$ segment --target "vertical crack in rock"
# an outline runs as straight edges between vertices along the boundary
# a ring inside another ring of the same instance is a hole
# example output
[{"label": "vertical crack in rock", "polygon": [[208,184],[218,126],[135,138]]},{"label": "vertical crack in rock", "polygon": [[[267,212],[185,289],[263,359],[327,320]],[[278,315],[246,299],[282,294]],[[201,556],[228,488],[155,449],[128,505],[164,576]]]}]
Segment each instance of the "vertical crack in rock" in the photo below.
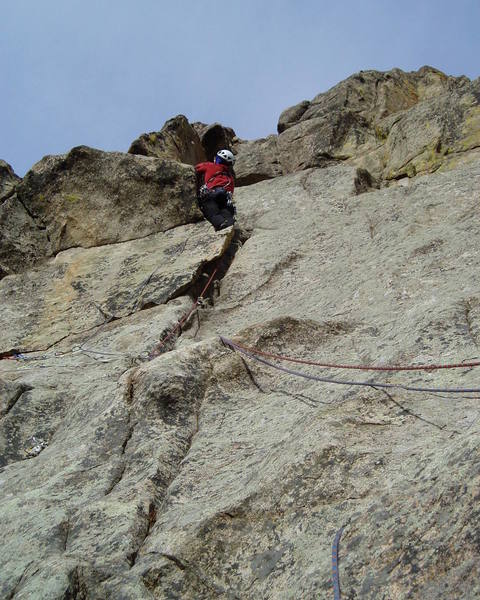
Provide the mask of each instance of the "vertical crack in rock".
[{"label": "vertical crack in rock", "polygon": [[62,599],[63,600],[84,600],[89,597],[88,593],[88,589],[86,583],[84,582],[80,572],[80,569],[77,565],[69,574],[69,585]]},{"label": "vertical crack in rock", "polygon": [[134,402],[134,376],[138,369],[134,369],[127,373],[124,394],[124,400],[128,408],[128,428],[126,436],[121,446],[121,461],[118,466],[110,484],[105,493],[105,497],[109,495],[123,478],[127,465],[125,458],[126,449],[133,435],[136,423],[132,423],[132,406]]},{"label": "vertical crack in rock", "polygon": [[[221,281],[227,273],[238,251],[249,238],[251,234],[244,230],[234,229],[234,234],[229,245],[223,254],[215,260],[204,264],[199,268],[197,273],[192,282],[168,298],[168,301],[172,300],[181,295],[188,294],[194,303],[198,301],[197,309],[184,321],[178,329],[178,334],[175,339],[172,335],[172,343],[169,343],[167,351],[173,349],[175,342],[189,326],[194,316],[196,315],[198,327],[192,338],[195,338],[200,328],[200,317],[198,309],[209,304],[214,307],[215,300],[220,294]],[[203,297],[201,295],[208,280],[216,270],[216,276],[209,288],[205,292]],[[142,309],[152,308],[153,304],[144,304]],[[159,354],[164,352],[157,351]]]},{"label": "vertical crack in rock", "polygon": [[255,379],[251,370],[249,366],[243,357],[241,357],[241,360],[243,364],[249,379],[258,390],[262,393],[266,393],[266,392]]},{"label": "vertical crack in rock", "polygon": [[9,399],[7,396],[5,407],[0,405],[0,420],[6,417],[15,406],[20,400],[24,394],[33,389],[31,386],[21,385],[16,391]]},{"label": "vertical crack in rock", "polygon": [[472,316],[472,312],[474,309],[474,300],[468,299],[463,302],[464,313],[468,335],[476,348],[480,348],[480,345],[477,337],[477,333],[476,328],[473,322]]},{"label": "vertical crack in rock", "polygon": [[[203,388],[200,401],[195,401],[195,397],[191,399],[193,404],[191,416],[194,422],[184,426],[188,431],[188,436],[184,443],[184,447],[181,453],[174,457],[175,465],[172,466],[172,476],[168,480],[161,483],[155,481],[157,488],[154,497],[150,502],[148,514],[146,515],[145,534],[139,541],[138,548],[127,557],[132,568],[135,564],[139,553],[156,522],[158,514],[164,510],[169,491],[181,472],[181,467],[191,449],[195,439],[199,432],[200,428],[200,412],[206,397],[208,375],[206,375],[204,381],[199,382]],[[212,365],[209,361],[209,371],[211,376],[213,369]],[[178,410],[182,410],[181,406]]]},{"label": "vertical crack in rock", "polygon": [[[20,587],[24,581],[28,570],[33,563],[33,561],[32,560],[25,568],[22,574],[18,579],[14,587],[5,598],[5,600],[13,600],[16,595],[18,592]],[[31,576],[35,575],[39,570],[38,567],[36,570],[31,573]]]},{"label": "vertical crack in rock", "polygon": [[126,469],[126,465],[125,461],[122,461],[117,470],[110,484],[105,493],[105,497],[111,494],[114,489],[122,479]]},{"label": "vertical crack in rock", "polygon": [[[209,263],[203,265],[199,271],[199,275],[190,286],[187,293],[194,299],[198,298],[211,274],[216,270],[216,277],[211,287],[207,290],[206,295],[209,300],[214,304],[214,294],[219,295],[219,290],[221,281],[226,275],[234,259],[237,252],[250,237],[250,233],[242,229],[235,228],[232,239],[229,245],[221,256],[215,260]],[[201,275],[202,272],[205,276],[203,279]]]},{"label": "vertical crack in rock", "polygon": [[44,232],[49,243],[51,241],[47,228],[42,222],[42,220],[40,216],[33,213],[26,205],[18,194],[16,198],[20,204],[21,204],[27,215],[31,218],[34,225],[38,230]]},{"label": "vertical crack in rock", "polygon": [[157,518],[157,511],[156,506],[154,501],[152,500],[149,505],[148,512],[146,516],[146,528],[144,536],[136,550],[126,556],[131,569],[136,563],[137,558],[140,550],[143,545],[150,534],[151,531],[156,522]]}]

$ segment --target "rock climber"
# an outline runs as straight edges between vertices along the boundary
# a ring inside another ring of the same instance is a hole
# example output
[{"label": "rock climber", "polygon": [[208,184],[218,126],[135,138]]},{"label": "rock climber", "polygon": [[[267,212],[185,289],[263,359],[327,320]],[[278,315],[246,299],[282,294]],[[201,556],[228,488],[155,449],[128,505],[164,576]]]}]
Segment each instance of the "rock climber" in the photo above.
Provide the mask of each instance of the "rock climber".
[{"label": "rock climber", "polygon": [[200,176],[203,176],[203,184],[199,187],[198,199],[199,205],[205,217],[214,227],[216,231],[221,230],[234,224],[236,211],[232,199],[234,188],[234,177],[233,166],[235,162],[235,158],[232,152],[226,149],[223,149],[218,151],[215,157],[215,162],[204,162],[200,163],[195,166],[196,173]]}]

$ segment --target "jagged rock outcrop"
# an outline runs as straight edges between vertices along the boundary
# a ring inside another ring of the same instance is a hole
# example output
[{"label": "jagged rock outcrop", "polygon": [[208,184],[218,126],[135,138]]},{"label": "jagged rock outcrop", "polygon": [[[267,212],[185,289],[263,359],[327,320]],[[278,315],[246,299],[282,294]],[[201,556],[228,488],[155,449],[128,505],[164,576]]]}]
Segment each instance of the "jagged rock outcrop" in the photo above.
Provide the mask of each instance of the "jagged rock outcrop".
[{"label": "jagged rock outcrop", "polygon": [[190,125],[184,116],[178,116],[166,122],[161,132],[144,134],[134,141],[129,149],[130,153],[171,159],[194,165],[205,160],[213,161],[218,150],[225,148],[232,150],[236,156],[235,172],[237,186],[247,185],[281,175],[282,171],[278,158],[277,143],[277,137],[272,135],[264,139],[250,141],[240,140],[232,129],[217,123],[209,125],[197,122]]},{"label": "jagged rock outcrop", "polygon": [[480,107],[479,80],[472,82],[467,77],[449,77],[432,67],[424,67],[417,72],[406,73],[397,68],[387,72],[363,71],[350,77],[327,92],[318,95],[311,102],[305,101],[283,112],[278,123],[278,144],[280,159],[284,173],[330,164],[334,161],[347,161],[367,169],[374,177],[388,181],[435,171],[440,167],[447,168],[470,159],[470,154],[480,148]]},{"label": "jagged rock outcrop", "polygon": [[[237,188],[238,231],[216,231],[187,212],[167,230],[149,231],[152,210],[176,213],[190,198],[193,169],[171,161],[81,150],[79,156],[41,182],[42,167],[32,180],[50,190],[55,202],[34,222],[57,232],[64,218],[63,196],[71,179],[82,183],[92,197],[105,198],[112,224],[104,224],[110,237],[131,221],[116,219],[107,192],[116,181],[120,206],[147,198],[155,180],[162,205],[137,201],[137,233],[106,244],[99,235],[91,244],[65,249],[24,272],[0,280],[0,344],[0,519],[3,543],[0,552],[0,596],[11,599],[120,598],[124,599],[331,598],[331,548],[336,532],[343,527],[338,564],[343,598],[475,598],[480,596],[477,509],[480,481],[477,444],[480,436],[478,368],[385,372],[321,369],[309,364],[275,363],[311,379],[276,369],[223,345],[220,335],[261,351],[335,364],[430,364],[480,361],[479,205],[480,159],[448,171],[416,177],[409,183],[375,190],[376,180],[358,165],[342,162],[283,175]],[[83,204],[86,220],[105,219],[101,201]],[[276,140],[291,131],[304,106],[284,116],[285,129]],[[134,165],[156,175],[136,178]],[[89,169],[79,170],[83,151]],[[322,382],[318,377],[339,380],[339,385]],[[473,391],[450,394],[443,388]]]},{"label": "jagged rock outcrop", "polygon": [[0,204],[13,194],[16,186],[20,180],[20,179],[14,172],[12,168],[9,164],[2,160],[0,160]]},{"label": "jagged rock outcrop", "polygon": [[278,121],[278,135],[251,141],[240,140],[233,130],[217,123],[208,126],[197,122],[192,126],[198,133],[208,160],[212,160],[217,150],[223,147],[231,148],[237,156],[236,171],[238,186],[247,185],[286,174],[314,167],[324,167],[340,162],[352,164],[368,172],[374,181],[385,184],[404,178],[451,168],[477,159],[480,153],[480,79],[472,81],[465,77],[450,77],[434,68],[425,66],[415,72],[405,72],[397,68],[387,72],[361,71],[309,101],[305,100],[283,112]]},{"label": "jagged rock outcrop", "polygon": [[128,151],[129,153],[165,159],[176,160],[183,163],[194,165],[205,160],[205,152],[196,129],[189,123],[185,116],[180,115],[168,120],[160,131],[143,134],[132,143]]},{"label": "jagged rock outcrop", "polygon": [[10,165],[0,159],[0,279],[6,275],[22,270],[35,263],[37,253],[43,254],[47,245],[46,232],[38,228],[33,220],[19,200],[16,194],[16,189],[21,180],[14,172]]}]

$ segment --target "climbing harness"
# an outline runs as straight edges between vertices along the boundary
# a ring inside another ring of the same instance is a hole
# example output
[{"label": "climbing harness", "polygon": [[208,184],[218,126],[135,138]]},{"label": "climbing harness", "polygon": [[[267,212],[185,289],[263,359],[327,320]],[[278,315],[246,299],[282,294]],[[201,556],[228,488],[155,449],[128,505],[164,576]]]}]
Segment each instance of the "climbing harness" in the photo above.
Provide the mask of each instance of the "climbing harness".
[{"label": "climbing harness", "polygon": [[312,375],[288,369],[279,365],[274,364],[245,350],[240,346],[227,338],[220,336],[222,343],[237,352],[244,355],[253,360],[261,363],[277,370],[299,377],[315,381],[340,385],[358,386],[365,387],[375,387],[387,389],[402,389],[406,391],[441,393],[480,393],[480,388],[428,388],[413,386],[409,386],[401,384],[390,384],[374,382],[363,382],[339,380]]}]

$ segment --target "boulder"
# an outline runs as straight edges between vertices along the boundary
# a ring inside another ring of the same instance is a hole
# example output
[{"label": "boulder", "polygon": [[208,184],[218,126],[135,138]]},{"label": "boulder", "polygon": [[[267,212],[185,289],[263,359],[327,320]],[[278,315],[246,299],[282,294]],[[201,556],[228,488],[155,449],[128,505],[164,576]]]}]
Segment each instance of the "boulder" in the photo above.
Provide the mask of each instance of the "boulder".
[{"label": "boulder", "polygon": [[28,172],[17,189],[18,198],[28,212],[34,219],[37,226],[45,230],[51,245],[51,254],[73,247],[89,247],[115,243],[143,237],[199,220],[203,217],[196,205],[195,177],[193,168],[175,161],[115,152],[104,152],[80,145],[65,155],[45,157]]},{"label": "boulder", "polygon": [[210,125],[206,125],[202,123],[197,122],[192,125],[198,133],[208,161],[213,161],[217,152],[222,149],[233,149],[234,145],[238,140],[238,139],[233,129],[224,126],[219,123],[215,123]]},{"label": "boulder", "polygon": [[159,132],[153,132],[142,135],[132,143],[128,151],[129,153],[134,154],[178,161],[187,164],[194,165],[205,160],[205,153],[198,134],[194,127],[189,123],[186,117],[182,115],[179,115],[169,120],[168,120]]},{"label": "boulder", "polygon": [[310,106],[310,101],[304,100],[296,105],[288,108],[283,111],[280,116],[278,122],[277,127],[277,131],[279,134],[282,133],[290,127],[296,124],[300,119],[305,112]]},{"label": "boulder", "polygon": [[277,136],[271,135],[266,138],[252,141],[242,141],[235,144],[236,158],[235,166],[236,182],[238,186],[253,184],[266,179],[271,179],[282,174],[282,170],[279,161],[277,146]]}]

